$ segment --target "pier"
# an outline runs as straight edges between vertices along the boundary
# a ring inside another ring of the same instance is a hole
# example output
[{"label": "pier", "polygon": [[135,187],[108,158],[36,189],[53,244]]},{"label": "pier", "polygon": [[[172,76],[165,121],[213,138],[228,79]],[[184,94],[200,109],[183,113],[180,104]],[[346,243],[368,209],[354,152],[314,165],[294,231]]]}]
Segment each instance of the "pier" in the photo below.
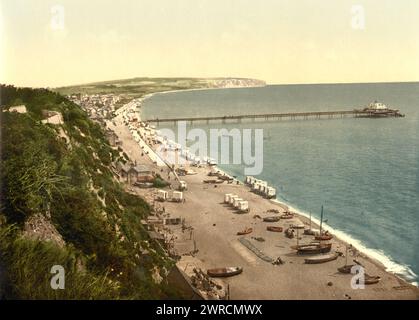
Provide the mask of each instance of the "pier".
[{"label": "pier", "polygon": [[171,122],[175,123],[182,121],[193,123],[199,121],[203,121],[207,123],[211,121],[231,122],[235,121],[240,122],[247,119],[254,121],[257,119],[262,119],[266,121],[273,121],[285,119],[295,120],[296,119],[302,119],[306,120],[311,119],[323,119],[344,118],[348,117],[355,118],[377,118],[400,117],[405,117],[397,110],[387,109],[385,110],[367,110],[369,111],[361,110],[337,111],[298,112],[284,113],[252,114],[240,115],[218,116],[187,117],[171,118],[159,118],[144,120],[149,123],[164,123]]}]

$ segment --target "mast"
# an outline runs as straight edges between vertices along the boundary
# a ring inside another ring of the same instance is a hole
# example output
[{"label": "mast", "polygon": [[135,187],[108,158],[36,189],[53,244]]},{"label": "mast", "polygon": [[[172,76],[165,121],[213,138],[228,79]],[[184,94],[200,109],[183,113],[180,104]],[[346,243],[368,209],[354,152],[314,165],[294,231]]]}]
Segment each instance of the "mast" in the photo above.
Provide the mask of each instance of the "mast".
[{"label": "mast", "polygon": [[345,260],[345,267],[347,265],[348,255],[348,245],[346,245]]},{"label": "mast", "polygon": [[312,216],[311,218],[312,215],[310,210],[310,231],[312,228]]},{"label": "mast", "polygon": [[323,204],[321,207],[321,214],[320,229],[320,236],[322,236],[322,230],[323,216]]},{"label": "mast", "polygon": [[299,245],[299,229],[297,229],[297,248]]}]

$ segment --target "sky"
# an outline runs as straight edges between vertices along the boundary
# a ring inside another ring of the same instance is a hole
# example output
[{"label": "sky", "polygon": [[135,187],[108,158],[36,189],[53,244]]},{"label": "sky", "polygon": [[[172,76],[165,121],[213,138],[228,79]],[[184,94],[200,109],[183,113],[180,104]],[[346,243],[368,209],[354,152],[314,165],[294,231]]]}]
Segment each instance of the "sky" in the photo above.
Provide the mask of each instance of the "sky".
[{"label": "sky", "polygon": [[268,84],[311,83],[388,82],[419,81],[419,0],[321,0],[82,0],[0,0],[0,82],[21,86],[52,87],[134,77],[247,77],[265,80]]}]

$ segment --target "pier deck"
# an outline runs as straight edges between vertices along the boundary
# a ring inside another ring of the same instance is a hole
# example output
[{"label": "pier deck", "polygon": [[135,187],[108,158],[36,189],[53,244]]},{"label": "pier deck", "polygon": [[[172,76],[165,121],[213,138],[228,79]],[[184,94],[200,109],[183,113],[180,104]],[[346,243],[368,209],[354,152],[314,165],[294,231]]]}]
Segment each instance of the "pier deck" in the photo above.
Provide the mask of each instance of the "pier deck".
[{"label": "pier deck", "polygon": [[240,122],[246,119],[254,120],[259,119],[270,120],[270,121],[286,119],[302,119],[343,118],[347,117],[360,118],[377,118],[400,117],[405,117],[397,110],[388,109],[388,110],[378,112],[358,110],[340,111],[329,111],[307,112],[276,113],[262,114],[233,115],[225,116],[213,116],[191,117],[169,118],[157,118],[144,120],[149,123],[156,123],[171,122],[176,123],[182,121],[189,122],[204,121],[208,123],[211,121],[220,121],[224,122],[237,120],[235,121]]}]

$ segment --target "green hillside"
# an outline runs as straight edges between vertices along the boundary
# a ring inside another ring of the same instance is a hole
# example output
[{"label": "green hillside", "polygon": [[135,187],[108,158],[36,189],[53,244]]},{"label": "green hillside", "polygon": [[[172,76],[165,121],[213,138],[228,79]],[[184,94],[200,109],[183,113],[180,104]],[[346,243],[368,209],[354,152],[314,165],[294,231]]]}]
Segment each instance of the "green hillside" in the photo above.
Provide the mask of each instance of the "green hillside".
[{"label": "green hillside", "polygon": [[[120,152],[110,147],[100,126],[88,119],[84,111],[61,95],[45,89],[18,88],[2,85],[0,89],[2,111],[13,105],[25,105],[28,113],[1,112],[1,148],[0,267],[1,296],[8,299],[154,299],[177,297],[164,282],[158,283],[155,279],[157,274],[163,277],[173,264],[159,245],[151,241],[140,222],[151,210],[145,201],[124,191],[114,177],[109,165],[116,160],[126,160]],[[50,286],[51,266],[59,264],[66,269],[66,290],[52,290]],[[46,241],[31,237],[30,222],[39,219],[51,225],[51,230],[56,230],[57,234],[43,235],[52,241]],[[44,124],[40,121],[45,117],[45,110],[61,112],[64,122],[61,124]],[[53,240],[60,237],[63,243]]]}]

